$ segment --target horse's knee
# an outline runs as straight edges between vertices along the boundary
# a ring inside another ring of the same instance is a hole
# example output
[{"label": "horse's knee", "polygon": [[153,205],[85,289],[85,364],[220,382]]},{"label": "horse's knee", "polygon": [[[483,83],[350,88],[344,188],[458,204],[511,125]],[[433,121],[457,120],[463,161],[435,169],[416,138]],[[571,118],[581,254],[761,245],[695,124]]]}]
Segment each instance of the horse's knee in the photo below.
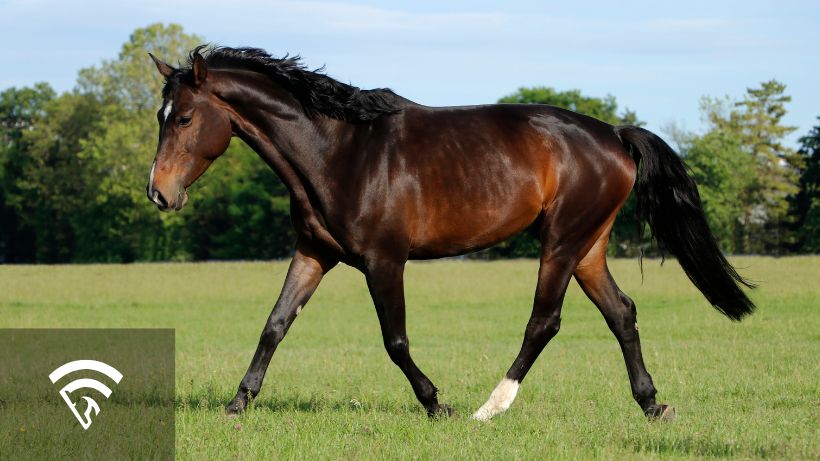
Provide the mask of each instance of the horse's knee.
[{"label": "horse's knee", "polygon": [[526,337],[529,339],[540,343],[548,341],[558,333],[561,321],[560,314],[547,317],[534,318],[527,324]]},{"label": "horse's knee", "polygon": [[277,345],[283,338],[286,331],[286,326],[283,322],[276,321],[267,323],[263,331],[260,340],[260,342],[266,345]]},{"label": "horse's knee", "polygon": [[636,308],[634,303],[629,297],[622,293],[619,293],[619,302],[613,303],[607,307],[601,309],[602,312],[609,327],[617,336],[629,341],[636,337],[637,329]]},{"label": "horse's knee", "polygon": [[556,315],[554,316],[548,317],[546,322],[544,326],[544,334],[549,338],[551,338],[557,334],[560,329],[561,320],[560,316]]},{"label": "horse's knee", "polygon": [[406,337],[400,337],[384,338],[384,345],[387,352],[393,362],[398,362],[408,355],[409,347],[409,343]]},{"label": "horse's knee", "polygon": [[626,310],[634,317],[635,317],[637,313],[636,310],[636,306],[633,300],[628,296],[624,293],[619,290],[618,292],[620,300]]}]

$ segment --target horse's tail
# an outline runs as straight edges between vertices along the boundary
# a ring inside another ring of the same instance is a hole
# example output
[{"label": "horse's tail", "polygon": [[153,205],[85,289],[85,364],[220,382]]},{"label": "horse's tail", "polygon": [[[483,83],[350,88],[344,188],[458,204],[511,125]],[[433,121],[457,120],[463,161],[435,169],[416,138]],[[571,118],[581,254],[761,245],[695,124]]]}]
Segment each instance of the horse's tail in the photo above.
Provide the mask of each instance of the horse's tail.
[{"label": "horse's tail", "polygon": [[715,308],[733,320],[739,320],[754,310],[755,306],[740,288],[738,284],[754,289],[753,284],[741,277],[723,256],[714,237],[709,229],[695,182],[688,174],[684,164],[671,147],[656,135],[642,128],[631,126],[618,126],[614,130],[627,148],[631,148],[632,154],[639,169],[635,187],[639,216],[650,224],[652,235],[661,251],[665,250],[675,256],[689,278]]}]

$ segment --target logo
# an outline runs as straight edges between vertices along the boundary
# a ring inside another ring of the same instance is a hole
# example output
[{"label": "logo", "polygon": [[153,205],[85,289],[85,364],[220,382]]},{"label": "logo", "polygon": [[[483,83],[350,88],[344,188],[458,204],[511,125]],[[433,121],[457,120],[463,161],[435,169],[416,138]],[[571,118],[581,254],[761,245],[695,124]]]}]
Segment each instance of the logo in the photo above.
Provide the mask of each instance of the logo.
[{"label": "logo", "polygon": [[[77,403],[73,402],[69,394],[79,389],[87,388],[96,390],[103,395],[106,399],[111,395],[112,391],[109,387],[97,380],[88,378],[81,378],[66,384],[59,392],[71,411],[80,423],[84,430],[88,429],[92,423],[91,414],[92,410],[95,416],[99,414],[101,408],[92,397],[84,396],[80,397],[86,401],[86,408],[82,415],[78,412]],[[94,360],[76,360],[62,365],[49,374],[49,378],[54,384],[69,373],[82,370],[90,370],[98,372],[106,376],[118,384],[123,376],[120,372],[108,364]]]}]

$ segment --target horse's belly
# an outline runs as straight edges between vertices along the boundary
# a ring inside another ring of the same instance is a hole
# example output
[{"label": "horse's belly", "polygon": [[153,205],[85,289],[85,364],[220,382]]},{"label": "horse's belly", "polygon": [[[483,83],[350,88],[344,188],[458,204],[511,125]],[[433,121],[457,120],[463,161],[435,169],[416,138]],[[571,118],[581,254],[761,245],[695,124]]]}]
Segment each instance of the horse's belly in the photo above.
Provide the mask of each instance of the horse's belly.
[{"label": "horse's belly", "polygon": [[489,247],[525,229],[537,219],[543,208],[541,198],[535,191],[521,191],[520,193],[505,197],[499,197],[494,200],[452,200],[444,206],[421,214],[414,227],[415,231],[412,236],[410,257],[416,259],[426,259],[457,255]]}]

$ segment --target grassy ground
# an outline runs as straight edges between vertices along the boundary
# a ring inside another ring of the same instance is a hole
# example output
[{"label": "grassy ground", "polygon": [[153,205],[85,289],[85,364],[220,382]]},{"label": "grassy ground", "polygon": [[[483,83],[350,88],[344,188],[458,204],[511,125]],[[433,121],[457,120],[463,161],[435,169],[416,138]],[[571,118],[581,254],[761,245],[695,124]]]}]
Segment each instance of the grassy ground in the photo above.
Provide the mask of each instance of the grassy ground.
[{"label": "grassy ground", "polygon": [[732,261],[762,286],[752,294],[760,312],[738,325],[712,310],[673,262],[644,261],[644,282],[635,259],[610,263],[617,282],[637,303],[645,361],[659,391],[659,399],[677,406],[678,420],[670,423],[647,423],[631,396],[620,350],[599,314],[573,281],[564,306],[562,329],[530,372],[511,410],[486,424],[465,418],[486,399],[517,353],[530,309],[537,265],[535,261],[412,263],[407,270],[409,333],[414,359],[440,389],[440,400],[455,405],[459,418],[429,422],[405,380],[383,350],[376,320],[361,274],[342,265],[328,275],[274,357],[263,390],[250,412],[231,422],[222,414],[249,362],[264,321],[278,293],[286,268],[286,263],[225,263],[110,266],[0,267],[0,327],[176,327],[177,349],[177,457],[183,459],[637,459],[715,457],[795,459],[820,459],[818,412],[820,399],[820,257],[797,258],[737,258]]}]

